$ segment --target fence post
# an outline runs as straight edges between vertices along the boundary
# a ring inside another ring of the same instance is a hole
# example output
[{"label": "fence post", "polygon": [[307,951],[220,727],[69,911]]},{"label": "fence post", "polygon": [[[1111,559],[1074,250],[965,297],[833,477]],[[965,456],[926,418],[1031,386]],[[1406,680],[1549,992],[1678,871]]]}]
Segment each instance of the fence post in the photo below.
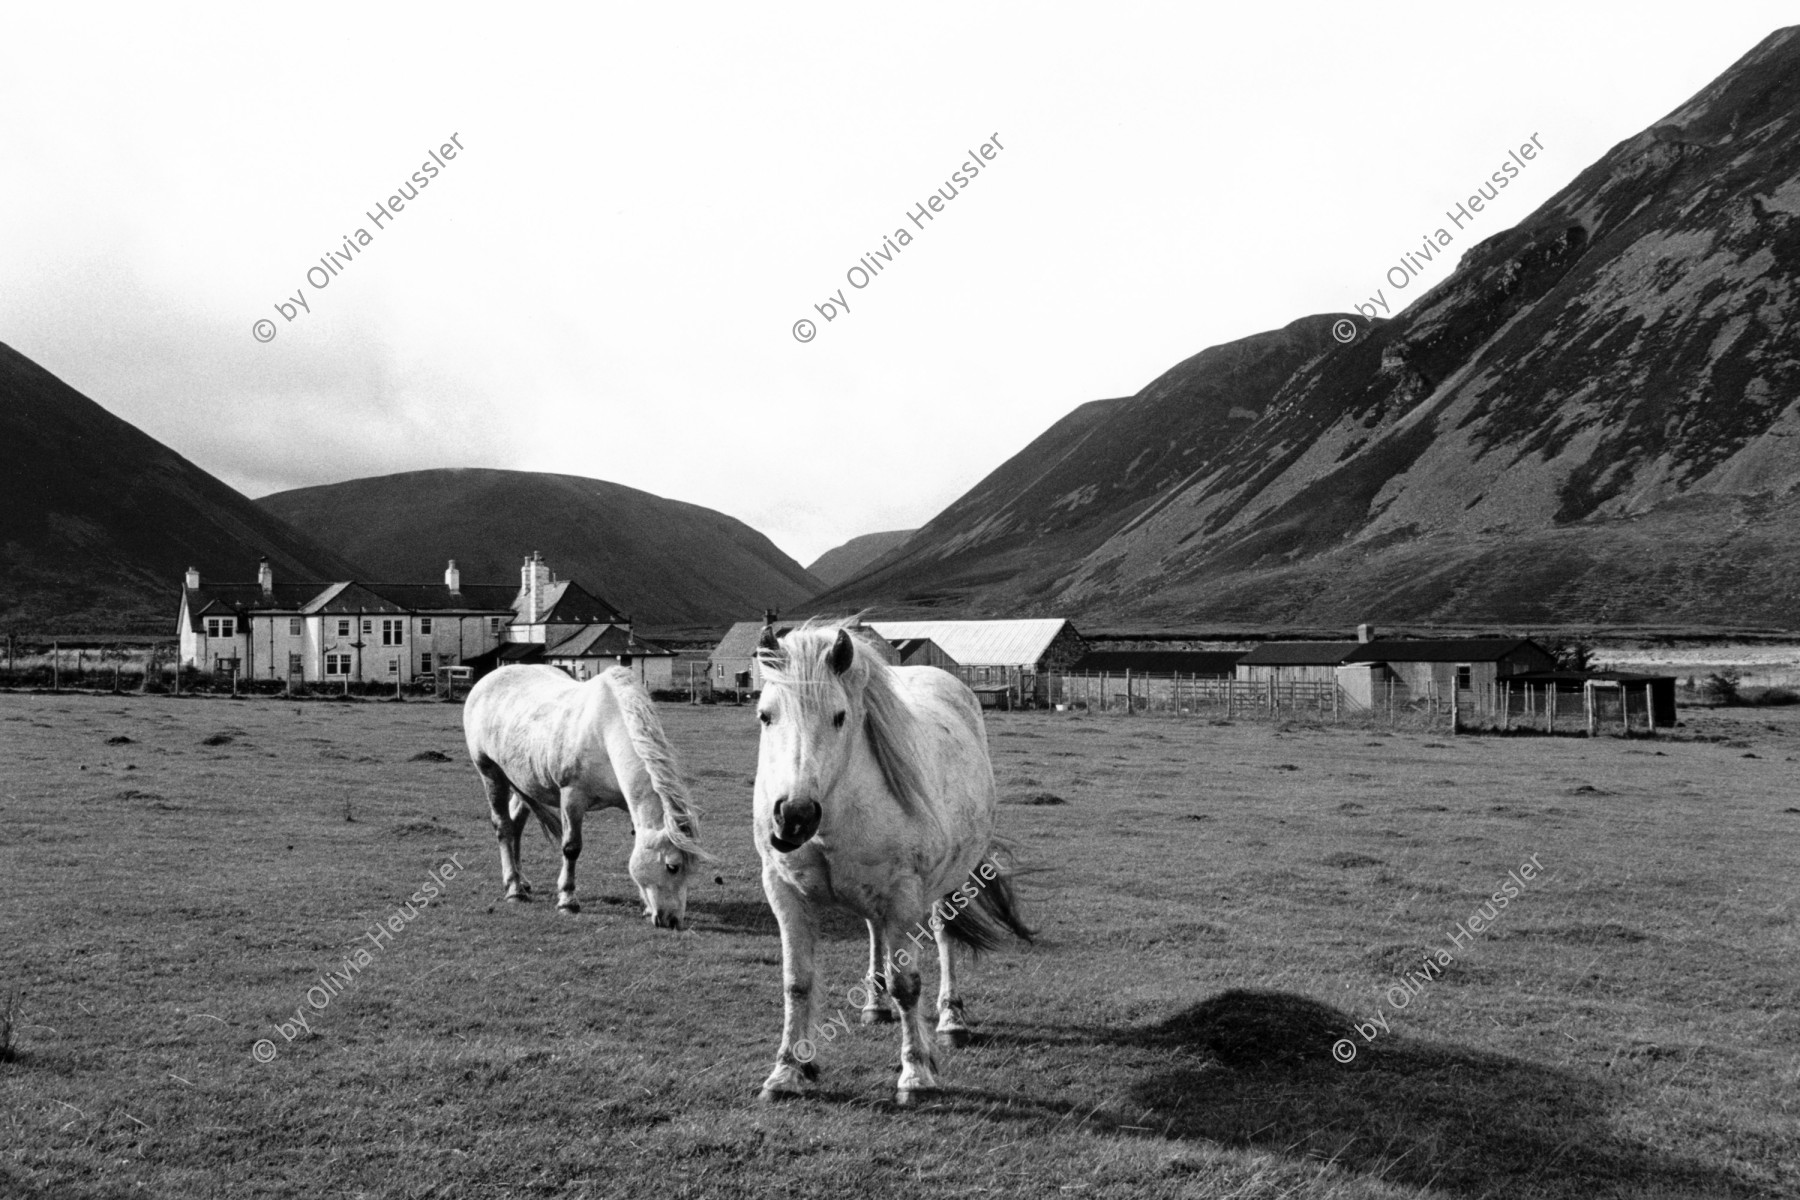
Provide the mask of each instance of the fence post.
[{"label": "fence post", "polygon": [[1131,716],[1135,714],[1132,670],[1128,668],[1125,673],[1126,701],[1125,711],[1127,716]]},{"label": "fence post", "polygon": [[1656,730],[1656,726],[1654,710],[1654,702],[1651,683],[1645,682],[1645,691],[1647,727],[1647,732],[1653,735]]},{"label": "fence post", "polygon": [[1233,702],[1235,695],[1235,685],[1237,681],[1235,675],[1225,681],[1225,720],[1229,722],[1232,718],[1233,712]]},{"label": "fence post", "polygon": [[1459,703],[1460,689],[1453,685],[1451,689],[1450,716],[1450,733],[1455,734],[1460,732],[1460,712]]},{"label": "fence post", "polygon": [[115,668],[112,692],[117,695],[121,689],[123,651],[121,649],[115,659]]},{"label": "fence post", "polygon": [[1546,734],[1554,734],[1556,713],[1558,698],[1558,690],[1556,684],[1553,679],[1547,686],[1546,692],[1548,699],[1546,707]]},{"label": "fence post", "polygon": [[60,672],[59,643],[53,640],[52,647],[52,691],[60,691]]}]

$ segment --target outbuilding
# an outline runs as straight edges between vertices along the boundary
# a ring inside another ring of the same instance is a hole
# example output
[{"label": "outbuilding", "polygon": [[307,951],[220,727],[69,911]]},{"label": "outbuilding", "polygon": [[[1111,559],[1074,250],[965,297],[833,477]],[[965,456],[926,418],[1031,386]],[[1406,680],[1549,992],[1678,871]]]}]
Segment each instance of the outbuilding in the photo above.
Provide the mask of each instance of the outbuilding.
[{"label": "outbuilding", "polygon": [[951,670],[976,690],[1005,688],[1005,707],[1044,706],[1060,701],[1061,678],[1087,648],[1073,624],[1062,618],[997,620],[875,620],[865,624],[893,644],[928,638],[956,664]]},{"label": "outbuilding", "polygon": [[1474,639],[1373,639],[1355,644],[1334,673],[1347,699],[1363,707],[1375,707],[1390,702],[1401,705],[1423,700],[1484,714],[1496,712],[1502,696],[1501,681],[1533,672],[1554,670],[1555,657],[1528,638]]}]

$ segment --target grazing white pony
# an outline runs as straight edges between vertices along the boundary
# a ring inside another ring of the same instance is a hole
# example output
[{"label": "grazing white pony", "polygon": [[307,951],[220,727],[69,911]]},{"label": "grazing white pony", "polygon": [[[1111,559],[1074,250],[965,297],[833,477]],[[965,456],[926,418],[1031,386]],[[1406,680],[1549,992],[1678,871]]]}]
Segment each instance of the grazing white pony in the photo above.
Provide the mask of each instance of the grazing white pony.
[{"label": "grazing white pony", "polygon": [[463,718],[468,751],[484,785],[498,842],[507,901],[529,901],[532,888],[519,872],[520,836],[529,812],[562,849],[558,909],[579,913],[575,892],[575,864],[582,848],[582,821],[588,808],[619,807],[628,811],[636,832],[629,870],[655,926],[680,930],[684,922],[690,869],[711,857],[698,846],[698,819],[650,697],[626,668],[614,667],[581,684],[556,666],[516,665],[496,669],[474,685],[466,699]]},{"label": "grazing white pony", "polygon": [[919,956],[934,942],[940,967],[937,1038],[957,1046],[969,1037],[954,972],[952,940],[983,950],[998,947],[1008,935],[1032,937],[1018,915],[1009,879],[990,855],[997,799],[982,716],[976,697],[962,681],[935,667],[893,667],[840,624],[807,624],[779,638],[766,629],[760,649],[764,686],[758,709],[762,728],[754,803],[754,839],[763,864],[763,885],[781,930],[786,1015],[775,1067],[761,1089],[765,1101],[801,1094],[815,1068],[815,912],[827,906],[850,911],[868,922],[871,960],[862,1021],[891,1020],[884,993],[900,1005],[902,1063],[896,1098],[904,1104],[937,1087],[935,1055],[920,1004]]}]

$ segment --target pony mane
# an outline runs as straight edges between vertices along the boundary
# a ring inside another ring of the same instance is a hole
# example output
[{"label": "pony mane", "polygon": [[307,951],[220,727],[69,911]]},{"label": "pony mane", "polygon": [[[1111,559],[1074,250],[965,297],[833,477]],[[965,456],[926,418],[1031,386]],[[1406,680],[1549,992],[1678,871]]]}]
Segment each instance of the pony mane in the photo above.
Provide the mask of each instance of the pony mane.
[{"label": "pony mane", "polygon": [[[798,704],[814,719],[822,719],[829,705],[830,685],[834,681],[863,699],[866,737],[888,789],[908,814],[934,823],[939,820],[938,807],[921,768],[929,756],[918,719],[902,693],[893,668],[863,642],[870,632],[848,621],[825,622],[811,619],[785,636],[780,656],[763,651],[760,661],[765,682],[789,689]],[[854,651],[851,666],[839,676],[829,666],[830,652],[840,631],[849,634]]]},{"label": "pony mane", "polygon": [[673,750],[650,699],[627,668],[614,666],[602,673],[621,711],[629,738],[651,781],[652,786],[663,803],[663,835],[673,847],[699,860],[710,861],[714,858],[699,845],[699,810],[689,795]]}]

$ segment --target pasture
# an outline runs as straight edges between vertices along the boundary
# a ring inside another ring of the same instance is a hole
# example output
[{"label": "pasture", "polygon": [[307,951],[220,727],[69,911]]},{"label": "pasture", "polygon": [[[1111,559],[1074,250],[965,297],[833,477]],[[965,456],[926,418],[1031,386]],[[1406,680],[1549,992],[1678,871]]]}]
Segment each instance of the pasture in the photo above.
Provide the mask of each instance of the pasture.
[{"label": "pasture", "polygon": [[[453,704],[0,694],[0,1018],[11,992],[15,1061],[0,1064],[0,1192],[10,1197],[212,1196],[575,1197],[630,1196],[1755,1197],[1800,1190],[1800,1016],[1796,1015],[1800,712],[1690,709],[1674,737],[1600,741],[1037,713],[989,715],[1002,806],[998,825],[1027,871],[1019,893],[1040,940],[978,961],[964,983],[976,1044],[943,1054],[943,1094],[915,1110],[894,1107],[895,1027],[860,1028],[846,994],[866,965],[861,926],[825,927],[822,1009],[851,1023],[821,1047],[816,1095],[770,1107],[755,1102],[780,1036],[780,954],[748,836],[757,729],[752,708],[658,706],[706,815],[702,839],[721,859],[691,890],[689,932],[651,929],[624,868],[631,830],[623,812],[594,813],[581,866],[582,915],[561,915],[546,897],[557,855],[534,828],[523,853],[539,902],[502,904],[497,853]],[[1533,855],[1543,868],[1482,933],[1447,936]],[[452,858],[461,863],[433,902],[384,942],[364,936]],[[370,959],[320,1009],[306,995],[361,945]],[[1415,985],[1424,953],[1442,949],[1454,960]]]}]

